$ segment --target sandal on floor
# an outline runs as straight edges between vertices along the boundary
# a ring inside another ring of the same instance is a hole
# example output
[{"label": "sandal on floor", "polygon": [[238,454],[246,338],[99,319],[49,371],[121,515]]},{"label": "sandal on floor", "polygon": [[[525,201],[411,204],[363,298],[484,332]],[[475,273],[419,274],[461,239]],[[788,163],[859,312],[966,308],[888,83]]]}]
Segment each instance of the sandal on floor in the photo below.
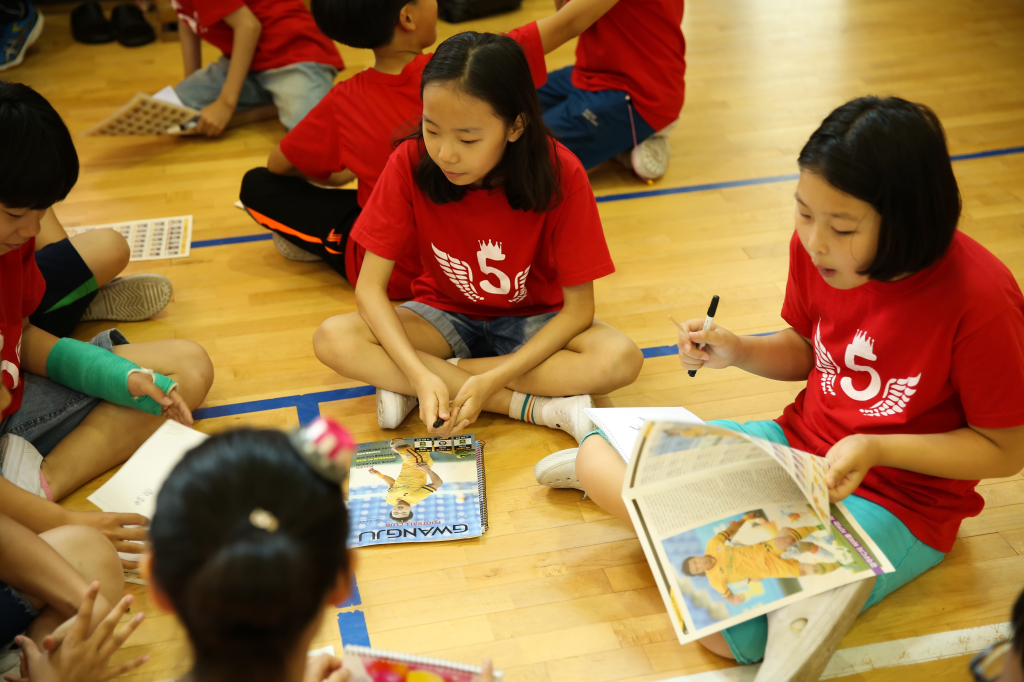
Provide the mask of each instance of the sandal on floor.
[{"label": "sandal on floor", "polygon": [[140,9],[132,4],[123,4],[113,9],[111,21],[115,35],[119,43],[127,47],[136,47],[152,43],[157,39],[152,27],[146,20]]},{"label": "sandal on floor", "polygon": [[86,2],[74,8],[70,16],[71,29],[73,37],[76,41],[87,44],[100,44],[112,42],[115,38],[113,26],[106,18],[98,2]]}]

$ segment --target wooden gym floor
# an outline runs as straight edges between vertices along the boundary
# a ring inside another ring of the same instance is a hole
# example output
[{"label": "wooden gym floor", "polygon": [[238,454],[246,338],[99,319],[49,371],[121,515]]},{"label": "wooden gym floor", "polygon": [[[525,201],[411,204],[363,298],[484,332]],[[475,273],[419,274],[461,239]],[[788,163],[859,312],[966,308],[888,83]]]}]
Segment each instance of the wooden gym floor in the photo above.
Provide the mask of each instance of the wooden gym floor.
[{"label": "wooden gym floor", "polygon": [[[534,484],[533,463],[551,452],[573,445],[569,435],[486,416],[472,430],[486,440],[491,530],[481,539],[423,546],[358,550],[359,607],[374,646],[475,662],[489,654],[512,682],[657,680],[731,666],[695,645],[678,646],[634,534],[573,491],[553,491]],[[1024,140],[1024,6],[1020,0],[924,0],[718,1],[688,6],[684,27],[688,43],[687,103],[671,140],[674,154],[669,172],[653,190],[794,174],[798,149],[827,112],[852,97],[867,94],[895,94],[933,106],[946,126],[953,155],[1022,147]],[[676,336],[666,316],[701,317],[712,294],[722,295],[718,321],[738,333],[780,330],[794,182],[774,182],[601,203],[600,211],[618,272],[596,283],[598,317],[627,332],[642,349],[670,344]],[[134,341],[184,337],[203,344],[214,361],[216,376],[208,407],[354,386],[316,362],[309,342],[316,326],[328,316],[354,310],[352,289],[324,265],[286,262],[267,240],[194,249],[190,258],[130,265],[129,272],[152,271],[173,279],[175,300],[155,320],[118,326]],[[218,140],[75,138],[83,164],[79,184],[56,212],[67,226],[193,213],[196,241],[257,234],[262,230],[233,205],[243,172],[263,163],[285,131],[276,121],[230,131]],[[842,643],[844,648],[1007,621],[1011,602],[1024,585],[1024,476],[983,483],[986,511],[964,523],[956,547],[943,563],[863,615]],[[97,123],[139,91],[151,93],[181,78],[178,44],[84,46],[71,41],[67,14],[48,12],[46,31],[21,66],[3,77],[28,83],[50,99],[75,134]],[[684,405],[704,418],[775,418],[801,388],[725,370],[686,378],[674,357],[649,358],[638,382],[599,401],[615,406]],[[962,226],[1024,279],[1024,152],[958,161],[955,166],[966,204]],[[131,680],[163,680],[187,671],[189,655],[181,626],[147,601],[145,587],[130,586],[149,617],[121,655],[153,657]],[[321,413],[341,418],[363,441],[379,439],[372,396],[322,403]],[[962,657],[862,674],[863,680],[969,679]],[[292,427],[298,418],[294,407],[202,420],[197,427],[207,433],[241,425]],[[462,29],[507,30],[552,11],[550,0],[527,0],[517,13],[459,26],[439,25],[442,39]],[[650,190],[623,169],[609,164],[591,174],[597,195]],[[372,53],[344,48],[345,79],[372,64]],[[317,646],[341,643],[334,614],[325,621]],[[549,55],[549,70],[572,63],[574,45]],[[91,508],[85,497],[103,478],[68,498],[70,508]],[[425,431],[414,416],[398,433],[409,436]],[[87,338],[106,325],[81,325],[77,336]]]}]

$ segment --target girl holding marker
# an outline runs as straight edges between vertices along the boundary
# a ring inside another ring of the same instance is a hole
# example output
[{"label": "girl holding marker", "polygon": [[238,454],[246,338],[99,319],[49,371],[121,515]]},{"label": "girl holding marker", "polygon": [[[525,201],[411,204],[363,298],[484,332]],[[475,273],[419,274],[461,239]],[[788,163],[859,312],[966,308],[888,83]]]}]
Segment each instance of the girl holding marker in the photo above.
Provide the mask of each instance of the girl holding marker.
[{"label": "girl holding marker", "polygon": [[[803,632],[832,630],[820,647],[788,646],[786,651],[766,650],[769,618],[760,617],[703,640],[710,650],[743,663],[784,661],[791,669],[840,639],[856,614],[939,562],[952,547],[962,520],[980,513],[985,503],[975,489],[979,479],[1012,476],[1024,468],[1024,403],[1016,399],[1024,390],[1024,298],[1009,269],[979,243],[957,230],[962,205],[941,124],[929,107],[895,98],[862,97],[832,111],[800,152],[788,285],[781,316],[792,326],[768,337],[737,336],[717,324],[702,332],[703,318],[682,323],[679,337],[680,359],[684,369],[739,367],[758,375],[785,381],[807,380],[807,386],[775,421],[718,424],[823,456],[831,462],[828,484],[832,501],[842,501],[898,569],[875,580],[867,599],[848,599]],[[629,518],[620,494],[625,464],[604,438],[586,438],[578,452],[557,453],[537,465],[539,482],[584,489],[596,503],[625,521]]]},{"label": "girl holding marker", "polygon": [[[431,432],[447,435],[465,428],[484,410],[563,430],[579,439],[593,428],[583,409],[592,406],[590,393],[607,393],[634,381],[643,363],[642,353],[627,336],[594,319],[593,281],[614,271],[585,168],[545,127],[528,62],[519,44],[507,36],[465,31],[441,44],[422,74],[423,127],[394,151],[351,235],[368,250],[356,288],[358,312],[327,319],[313,337],[316,357],[341,375],[377,386],[378,418],[381,428],[396,428],[419,401],[420,416]],[[385,290],[394,265],[409,240],[418,240],[424,272],[412,285],[414,300],[394,309]]]}]

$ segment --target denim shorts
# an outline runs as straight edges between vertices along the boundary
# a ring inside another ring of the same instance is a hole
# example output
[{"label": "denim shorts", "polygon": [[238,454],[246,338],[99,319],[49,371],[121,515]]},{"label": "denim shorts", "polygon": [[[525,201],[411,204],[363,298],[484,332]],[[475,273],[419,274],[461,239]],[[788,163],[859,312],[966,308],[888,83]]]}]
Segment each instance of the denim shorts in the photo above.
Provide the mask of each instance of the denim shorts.
[{"label": "denim shorts", "polygon": [[[917,539],[897,517],[880,505],[854,494],[843,500],[843,504],[865,531],[877,544],[895,568],[895,572],[879,575],[862,611],[878,603],[886,596],[940,562],[946,555]],[[725,629],[722,633],[737,662],[746,665],[755,663],[764,658],[768,631],[767,616],[763,615]],[[712,420],[706,424],[729,429],[788,446],[788,442],[781,427],[774,421],[752,421],[741,424],[731,420]],[[595,431],[599,435],[608,439],[601,431]]]},{"label": "denim shorts", "polygon": [[[24,385],[21,407],[0,422],[0,435],[13,434],[21,437],[30,442],[44,457],[78,426],[95,406],[101,402],[100,398],[89,396],[57,383],[45,377],[25,372],[21,375]],[[116,328],[99,333],[90,343],[112,352],[114,347],[127,344],[127,340]]]},{"label": "denim shorts", "polygon": [[[290,130],[328,93],[338,72],[334,67],[314,62],[301,62],[283,67],[261,71],[249,71],[238,99],[237,110],[242,111],[266,104],[274,104],[277,108],[280,121]],[[185,105],[194,109],[202,109],[218,99],[225,81],[230,63],[229,58],[222,56],[218,60],[191,74],[173,88]]]},{"label": "denim shorts", "polygon": [[7,646],[16,636],[24,632],[31,622],[39,615],[39,611],[30,603],[20,591],[0,581],[0,648]]},{"label": "denim shorts", "polygon": [[437,329],[449,344],[455,357],[462,359],[510,355],[518,350],[555,316],[556,312],[530,316],[506,316],[476,321],[462,314],[440,310],[416,301],[411,301],[400,305],[420,315]]}]

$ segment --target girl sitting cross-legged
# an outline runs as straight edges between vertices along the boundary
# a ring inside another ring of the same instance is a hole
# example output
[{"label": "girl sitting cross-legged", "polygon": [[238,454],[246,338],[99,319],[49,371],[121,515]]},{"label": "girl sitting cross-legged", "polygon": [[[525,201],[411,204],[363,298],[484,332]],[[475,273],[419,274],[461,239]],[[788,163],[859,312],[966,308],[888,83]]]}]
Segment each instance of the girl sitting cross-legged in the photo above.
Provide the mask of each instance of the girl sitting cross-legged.
[{"label": "girl sitting cross-legged", "polygon": [[[583,410],[592,405],[590,393],[607,393],[634,381],[644,358],[630,338],[594,318],[594,280],[614,272],[593,195],[583,166],[566,148],[552,139],[543,122],[527,59],[518,43],[506,36],[465,32],[443,42],[422,74],[423,127],[395,149],[352,233],[368,250],[355,291],[359,312],[327,319],[313,336],[316,356],[339,374],[377,386],[378,421],[382,428],[396,428],[419,401],[420,416],[432,433],[451,434],[473,423],[484,410],[567,431],[578,440],[592,427]],[[412,285],[414,300],[394,309],[385,291],[395,262],[409,240],[418,240],[425,272]]]}]

